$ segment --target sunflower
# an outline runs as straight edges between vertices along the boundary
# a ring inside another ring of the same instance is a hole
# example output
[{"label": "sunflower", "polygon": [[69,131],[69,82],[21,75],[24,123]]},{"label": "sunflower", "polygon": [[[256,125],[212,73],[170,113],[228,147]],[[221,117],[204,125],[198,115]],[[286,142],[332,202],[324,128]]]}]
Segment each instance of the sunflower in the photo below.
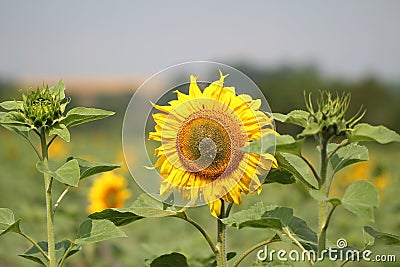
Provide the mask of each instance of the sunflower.
[{"label": "sunflower", "polygon": [[109,173],[104,173],[96,179],[89,191],[88,198],[89,202],[88,211],[90,213],[101,211],[108,208],[119,208],[124,206],[124,202],[130,197],[130,191],[126,187],[127,183],[124,177],[111,172],[107,172]]},{"label": "sunflower", "polygon": [[241,193],[247,194],[256,190],[260,191],[262,185],[257,175],[265,175],[270,168],[276,165],[276,161],[272,154],[257,155],[252,153],[245,153],[238,149],[267,134],[276,134],[271,118],[260,110],[261,99],[253,100],[251,96],[245,94],[237,95],[234,87],[224,87],[224,80],[229,75],[223,75],[220,71],[220,79],[208,85],[203,91],[199,88],[196,77],[191,74],[188,95],[176,90],[177,99],[168,102],[165,106],[153,104],[154,108],[162,112],[152,114],[156,123],[155,132],[149,132],[149,139],[161,142],[161,146],[155,149],[155,155],[157,159],[155,166],[163,177],[160,187],[160,194],[165,195],[168,191],[176,190],[181,193],[184,199],[192,201],[203,200],[210,206],[210,212],[216,217],[220,215],[222,201],[239,204],[241,203]]},{"label": "sunflower", "polygon": [[337,182],[333,184],[331,191],[331,196],[336,197],[340,197],[345,191],[348,186],[352,183],[362,180],[367,180],[373,183],[377,189],[381,200],[384,196],[385,190],[390,186],[391,180],[389,172],[380,163],[373,160],[368,160],[370,161],[361,162],[351,166],[347,167],[346,169],[339,173],[337,177],[335,178]]}]

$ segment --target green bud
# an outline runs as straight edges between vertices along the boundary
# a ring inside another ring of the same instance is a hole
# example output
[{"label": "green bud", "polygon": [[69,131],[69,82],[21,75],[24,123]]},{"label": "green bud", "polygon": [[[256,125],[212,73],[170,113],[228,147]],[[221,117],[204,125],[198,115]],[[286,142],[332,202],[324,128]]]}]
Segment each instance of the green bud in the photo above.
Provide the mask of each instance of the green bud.
[{"label": "green bud", "polygon": [[359,111],[350,119],[346,119],[346,113],[348,110],[351,98],[350,93],[344,93],[341,95],[338,94],[334,95],[327,91],[322,91],[319,98],[316,103],[317,103],[317,108],[315,111],[311,97],[311,92],[308,96],[308,100],[305,94],[305,97],[307,109],[310,115],[309,118],[309,122],[313,122],[317,124],[321,130],[321,133],[328,138],[333,136],[337,136],[344,135],[348,130],[352,129],[357,122],[364,116],[365,112],[362,106]]},{"label": "green bud", "polygon": [[32,90],[27,93],[27,95],[23,95],[23,112],[26,118],[27,122],[37,128],[48,127],[54,124],[57,120],[61,118],[62,114],[61,107],[61,101],[60,94],[52,94],[47,86],[44,86],[40,89]]}]

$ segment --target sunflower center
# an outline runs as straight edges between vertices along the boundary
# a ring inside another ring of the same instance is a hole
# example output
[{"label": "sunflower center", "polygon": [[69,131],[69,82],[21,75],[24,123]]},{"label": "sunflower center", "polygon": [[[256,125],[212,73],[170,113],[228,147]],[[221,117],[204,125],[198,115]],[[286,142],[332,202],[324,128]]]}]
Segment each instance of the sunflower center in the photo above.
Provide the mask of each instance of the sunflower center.
[{"label": "sunflower center", "polygon": [[205,177],[215,179],[222,175],[228,166],[231,158],[231,150],[232,148],[230,136],[222,124],[213,119],[204,117],[200,117],[191,120],[184,124],[180,130],[178,135],[177,142],[179,155],[184,165],[188,171],[197,173]]},{"label": "sunflower center", "polygon": [[112,208],[117,207],[117,190],[114,188],[110,188],[107,193],[105,197],[105,202],[107,206],[107,207]]}]

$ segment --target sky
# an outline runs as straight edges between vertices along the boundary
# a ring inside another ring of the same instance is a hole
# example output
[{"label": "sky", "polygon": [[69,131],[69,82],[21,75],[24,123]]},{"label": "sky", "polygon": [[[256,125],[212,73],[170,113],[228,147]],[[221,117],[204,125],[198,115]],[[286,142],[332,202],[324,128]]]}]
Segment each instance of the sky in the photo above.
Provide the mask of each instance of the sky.
[{"label": "sky", "polygon": [[82,75],[116,75],[151,74],[171,65],[194,60],[210,60],[228,64],[239,62],[271,67],[287,64],[315,64],[328,74],[357,77],[372,73],[387,79],[400,80],[400,1],[317,1],[233,1],[104,1],[100,0],[78,1],[8,1],[0,2],[0,78],[13,78],[26,75]]}]

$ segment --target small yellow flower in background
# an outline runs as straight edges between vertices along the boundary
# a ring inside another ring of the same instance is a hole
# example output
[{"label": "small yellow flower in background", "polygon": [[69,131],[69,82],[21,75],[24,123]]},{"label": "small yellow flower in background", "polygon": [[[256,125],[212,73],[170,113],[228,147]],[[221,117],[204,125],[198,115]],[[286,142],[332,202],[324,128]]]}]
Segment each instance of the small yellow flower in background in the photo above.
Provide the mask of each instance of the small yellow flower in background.
[{"label": "small yellow flower in background", "polygon": [[58,138],[54,140],[54,142],[50,145],[49,150],[49,154],[53,157],[57,159],[59,159],[64,158],[66,154],[68,154],[69,149],[65,141]]},{"label": "small yellow flower in background", "polygon": [[250,141],[257,140],[267,134],[276,134],[271,118],[260,110],[262,100],[258,99],[253,100],[251,96],[245,94],[237,95],[234,87],[224,87],[224,79],[229,75],[223,75],[220,71],[220,79],[212,83],[202,91],[198,86],[196,77],[191,76],[188,95],[176,90],[177,99],[168,102],[169,105],[163,106],[154,104],[154,108],[162,112],[153,114],[154,121],[156,122],[155,131],[149,134],[149,139],[161,142],[161,146],[155,149],[156,162],[155,167],[160,167],[159,171],[163,179],[160,188],[160,194],[164,195],[171,190],[178,190],[185,200],[195,201],[201,198],[210,206],[210,211],[215,217],[220,215],[222,200],[232,203],[241,204],[241,193],[247,194],[254,191],[261,191],[261,184],[258,175],[265,175],[270,168],[276,165],[276,161],[273,155],[269,154],[258,155],[251,153],[245,153],[237,149],[247,145]]},{"label": "small yellow flower in background", "polygon": [[90,213],[101,211],[108,208],[119,208],[123,207],[125,202],[130,196],[130,190],[127,189],[127,183],[125,177],[121,175],[116,174],[113,172],[107,172],[99,176],[94,182],[89,192],[88,197],[89,202],[88,211]]},{"label": "small yellow flower in background", "polygon": [[390,184],[390,176],[388,172],[373,160],[368,160],[370,161],[361,162],[348,167],[339,173],[335,179],[332,186],[331,192],[331,196],[336,197],[342,196],[346,189],[351,183],[362,180],[367,180],[373,183],[377,189],[379,194],[380,198],[382,198],[386,189],[387,189]]}]

